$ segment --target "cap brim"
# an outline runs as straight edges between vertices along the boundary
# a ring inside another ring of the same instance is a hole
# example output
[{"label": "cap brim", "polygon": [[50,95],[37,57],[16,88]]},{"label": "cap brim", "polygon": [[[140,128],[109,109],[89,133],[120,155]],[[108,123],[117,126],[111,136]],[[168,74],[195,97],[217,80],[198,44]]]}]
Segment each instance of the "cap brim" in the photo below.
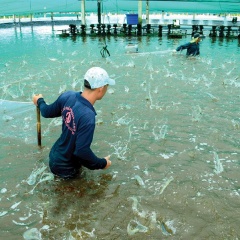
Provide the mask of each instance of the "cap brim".
[{"label": "cap brim", "polygon": [[194,43],[198,40],[198,38],[194,38],[189,42]]},{"label": "cap brim", "polygon": [[108,82],[108,84],[111,85],[115,85],[115,80],[114,79],[110,79],[109,77]]},{"label": "cap brim", "polygon": [[198,39],[202,39],[206,36],[201,35],[198,37],[194,38],[189,42],[193,43],[197,41]]}]

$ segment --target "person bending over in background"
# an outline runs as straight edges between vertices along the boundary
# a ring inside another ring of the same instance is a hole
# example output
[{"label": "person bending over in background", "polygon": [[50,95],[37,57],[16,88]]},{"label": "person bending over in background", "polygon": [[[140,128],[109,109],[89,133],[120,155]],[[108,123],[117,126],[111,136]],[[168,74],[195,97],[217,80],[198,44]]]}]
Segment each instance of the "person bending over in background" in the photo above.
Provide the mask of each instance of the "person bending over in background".
[{"label": "person bending over in background", "polygon": [[196,56],[200,54],[199,45],[199,43],[203,37],[199,33],[195,33],[191,41],[185,44],[181,45],[178,47],[177,47],[176,51],[181,51],[185,49],[187,49],[186,55],[189,56]]},{"label": "person bending over in background", "polygon": [[106,92],[109,85],[114,85],[116,80],[110,79],[106,71],[99,67],[93,67],[87,71],[84,77],[84,91],[82,92],[67,91],[59,96],[56,101],[49,105],[45,103],[42,94],[33,95],[33,103],[40,108],[41,115],[46,118],[62,117],[62,133],[51,149],[49,156],[49,165],[53,174],[65,179],[76,177],[82,165],[92,170],[99,169],[106,169],[111,165],[110,156],[103,158],[97,157],[90,148],[93,138],[95,127],[95,119],[96,113],[93,106],[96,101],[102,99]]}]

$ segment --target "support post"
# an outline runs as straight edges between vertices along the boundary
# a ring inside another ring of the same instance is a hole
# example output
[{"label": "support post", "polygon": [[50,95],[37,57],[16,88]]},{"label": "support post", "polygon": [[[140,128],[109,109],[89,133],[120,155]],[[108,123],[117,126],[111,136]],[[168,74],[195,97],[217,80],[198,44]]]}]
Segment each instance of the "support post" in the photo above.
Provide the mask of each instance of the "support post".
[{"label": "support post", "polygon": [[142,0],[139,0],[138,3],[138,24],[142,25]]},{"label": "support post", "polygon": [[101,0],[99,0],[97,1],[98,13],[98,23],[100,26],[101,22]]},{"label": "support post", "polygon": [[86,25],[85,9],[85,0],[82,0],[81,3],[81,15],[82,19],[81,20],[82,22],[81,23],[82,25]]},{"label": "support post", "polygon": [[149,0],[146,0],[146,24],[149,24]]}]

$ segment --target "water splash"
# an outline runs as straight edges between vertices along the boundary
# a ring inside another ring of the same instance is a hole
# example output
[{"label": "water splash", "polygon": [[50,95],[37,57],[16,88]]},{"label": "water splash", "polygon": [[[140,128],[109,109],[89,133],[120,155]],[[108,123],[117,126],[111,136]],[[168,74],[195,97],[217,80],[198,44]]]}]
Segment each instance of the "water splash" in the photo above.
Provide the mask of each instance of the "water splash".
[{"label": "water splash", "polygon": [[159,194],[162,194],[166,188],[174,179],[172,176],[170,178],[166,179],[164,183],[161,185]]},{"label": "water splash", "polygon": [[143,180],[139,175],[135,175],[134,178],[137,182],[139,186],[145,187],[145,184]]},{"label": "water splash", "polygon": [[90,236],[90,238],[94,238],[96,237],[94,233],[95,232],[95,228],[92,228],[94,229],[90,232],[88,232],[84,230],[80,229],[80,230],[76,227],[74,231],[75,231],[77,236],[76,237],[78,238],[76,238],[71,235],[72,239],[75,240],[73,239],[78,239],[79,236],[81,240],[82,239],[89,239]]},{"label": "water splash", "polygon": [[146,218],[148,216],[148,212],[142,209],[140,211],[139,208],[142,208],[138,201],[139,200],[135,197],[129,197],[128,200],[132,200],[133,201],[132,206],[133,213],[138,216],[142,218]]},{"label": "water splash", "polygon": [[219,98],[216,97],[210,93],[206,93],[211,99],[214,103],[215,102],[219,101]]},{"label": "water splash", "polygon": [[118,159],[122,160],[126,160],[126,158],[125,154],[127,153],[128,149],[128,142],[125,141],[121,142],[123,141],[118,141],[114,143],[109,143],[110,146],[114,148],[114,150],[115,150],[113,154],[115,154],[116,155]]},{"label": "water splash", "polygon": [[214,161],[215,167],[214,171],[217,175],[218,174],[222,173],[224,169],[223,170],[223,166],[219,158],[217,153],[215,151],[214,154]]},{"label": "water splash", "polygon": [[6,188],[2,188],[0,192],[1,193],[6,193],[7,191],[7,189]]},{"label": "water splash", "polygon": [[126,92],[128,93],[129,91],[129,87],[125,86],[124,85],[125,91]]},{"label": "water splash", "polygon": [[133,235],[138,232],[140,232],[145,233],[149,231],[149,229],[153,230],[156,229],[160,229],[164,235],[170,235],[175,234],[176,230],[173,226],[173,221],[168,221],[166,222],[162,220],[160,221],[157,220],[157,214],[155,211],[149,212],[142,210],[138,209],[142,207],[141,206],[138,201],[137,197],[129,197],[128,200],[132,200],[133,201],[132,208],[134,214],[142,218],[146,225],[146,226],[140,223],[137,219],[133,220],[130,220],[129,225],[128,223],[127,231],[129,235]]},{"label": "water splash", "polygon": [[51,120],[51,121],[48,125],[46,129],[44,130],[42,134],[44,136],[48,136],[46,135],[50,132],[50,128],[53,127],[59,126],[62,125],[62,119],[60,116],[59,118],[55,118]]},{"label": "water splash", "polygon": [[115,122],[116,126],[129,125],[133,120],[132,119],[128,119],[127,116],[127,114],[125,114],[125,115],[114,121],[114,124]]},{"label": "water splash", "polygon": [[136,220],[131,220],[128,225],[127,227],[127,231],[128,235],[132,236],[133,235],[138,232],[144,233],[148,232],[148,227],[147,227],[143,225],[139,222]]},{"label": "water splash", "polygon": [[5,215],[9,212],[7,211],[3,211],[1,212],[0,213],[0,217],[4,216]]},{"label": "water splash", "polygon": [[20,205],[22,201],[20,201],[16,203],[11,206],[10,209],[15,209]]},{"label": "water splash", "polygon": [[153,211],[149,216],[150,223],[149,224],[149,228],[152,229],[156,229],[157,227],[157,215],[155,211]]},{"label": "water splash", "polygon": [[42,236],[40,232],[37,228],[32,228],[30,229],[25,232],[24,231],[23,238],[26,240],[41,240],[42,238]]},{"label": "water splash", "polygon": [[29,185],[34,185],[36,183],[37,179],[38,176],[40,175],[46,170],[47,166],[43,164],[41,167],[34,170],[32,172],[26,181],[28,184]]},{"label": "water splash", "polygon": [[227,77],[228,76],[232,73],[232,71],[236,69],[234,66],[231,70],[226,73]]},{"label": "water splash", "polygon": [[33,194],[33,192],[37,186],[41,183],[46,181],[50,181],[54,180],[54,175],[51,173],[43,173],[39,181],[29,193],[29,194]]},{"label": "water splash", "polygon": [[128,61],[128,62],[123,64],[122,66],[133,68],[135,68],[135,64],[133,60],[132,60]]},{"label": "water splash", "polygon": [[6,122],[8,122],[14,119],[13,117],[5,114],[5,115],[2,116],[2,120]]},{"label": "water splash", "polygon": [[173,234],[174,233],[172,229],[172,228],[169,227],[167,223],[163,222],[161,224],[161,228],[162,232],[165,236],[169,236]]},{"label": "water splash", "polygon": [[174,73],[171,73],[169,70],[165,65],[164,68],[166,72],[165,77],[170,78],[168,77],[173,77],[174,75]]},{"label": "water splash", "polygon": [[60,86],[59,90],[59,94],[60,94],[66,91],[67,86],[66,85],[65,83],[64,85]]},{"label": "water splash", "polygon": [[[152,133],[153,133],[155,141],[156,140],[166,139],[165,138],[165,137],[167,133],[168,126],[165,124],[161,125],[163,126],[154,126]],[[157,127],[159,130],[158,132],[156,129]]]},{"label": "water splash", "polygon": [[[129,124],[128,129],[129,136],[127,140],[119,141],[118,141],[114,143],[109,143],[110,146],[114,148],[114,150],[115,150],[113,154],[117,155],[118,159],[122,160],[126,160],[126,156],[125,155],[129,149],[128,146],[128,145],[131,141],[132,135],[134,133],[136,134],[138,130],[133,130],[131,129],[132,125],[130,125]],[[123,125],[127,125],[133,120],[129,120],[129,121],[125,119],[126,114],[125,116],[124,116],[116,121],[118,123],[115,125],[119,126]]]},{"label": "water splash", "polygon": [[96,113],[97,111],[96,121],[96,125],[100,125],[104,123],[103,122],[102,110],[97,110]]},{"label": "water splash", "polygon": [[232,124],[234,129],[239,129],[240,127],[240,121],[238,120],[233,119],[232,121],[231,119]]},{"label": "water splash", "polygon": [[193,122],[197,122],[200,121],[200,120],[202,116],[202,110],[200,106],[198,105],[197,105],[193,107],[192,110],[192,120]]},{"label": "water splash", "polygon": [[108,88],[107,92],[110,94],[114,94],[115,90],[112,88]]},{"label": "water splash", "polygon": [[72,89],[76,90],[76,87],[79,82],[78,79],[74,78],[72,84],[71,85]]}]

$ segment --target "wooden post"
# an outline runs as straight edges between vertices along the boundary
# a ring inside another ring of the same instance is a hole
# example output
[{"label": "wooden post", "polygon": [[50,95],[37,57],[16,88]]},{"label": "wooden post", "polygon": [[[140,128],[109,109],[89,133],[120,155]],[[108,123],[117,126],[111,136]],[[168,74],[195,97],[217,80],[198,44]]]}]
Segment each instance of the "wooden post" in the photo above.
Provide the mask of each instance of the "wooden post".
[{"label": "wooden post", "polygon": [[41,147],[41,124],[40,111],[39,107],[36,107],[37,117],[37,132],[38,146]]}]

